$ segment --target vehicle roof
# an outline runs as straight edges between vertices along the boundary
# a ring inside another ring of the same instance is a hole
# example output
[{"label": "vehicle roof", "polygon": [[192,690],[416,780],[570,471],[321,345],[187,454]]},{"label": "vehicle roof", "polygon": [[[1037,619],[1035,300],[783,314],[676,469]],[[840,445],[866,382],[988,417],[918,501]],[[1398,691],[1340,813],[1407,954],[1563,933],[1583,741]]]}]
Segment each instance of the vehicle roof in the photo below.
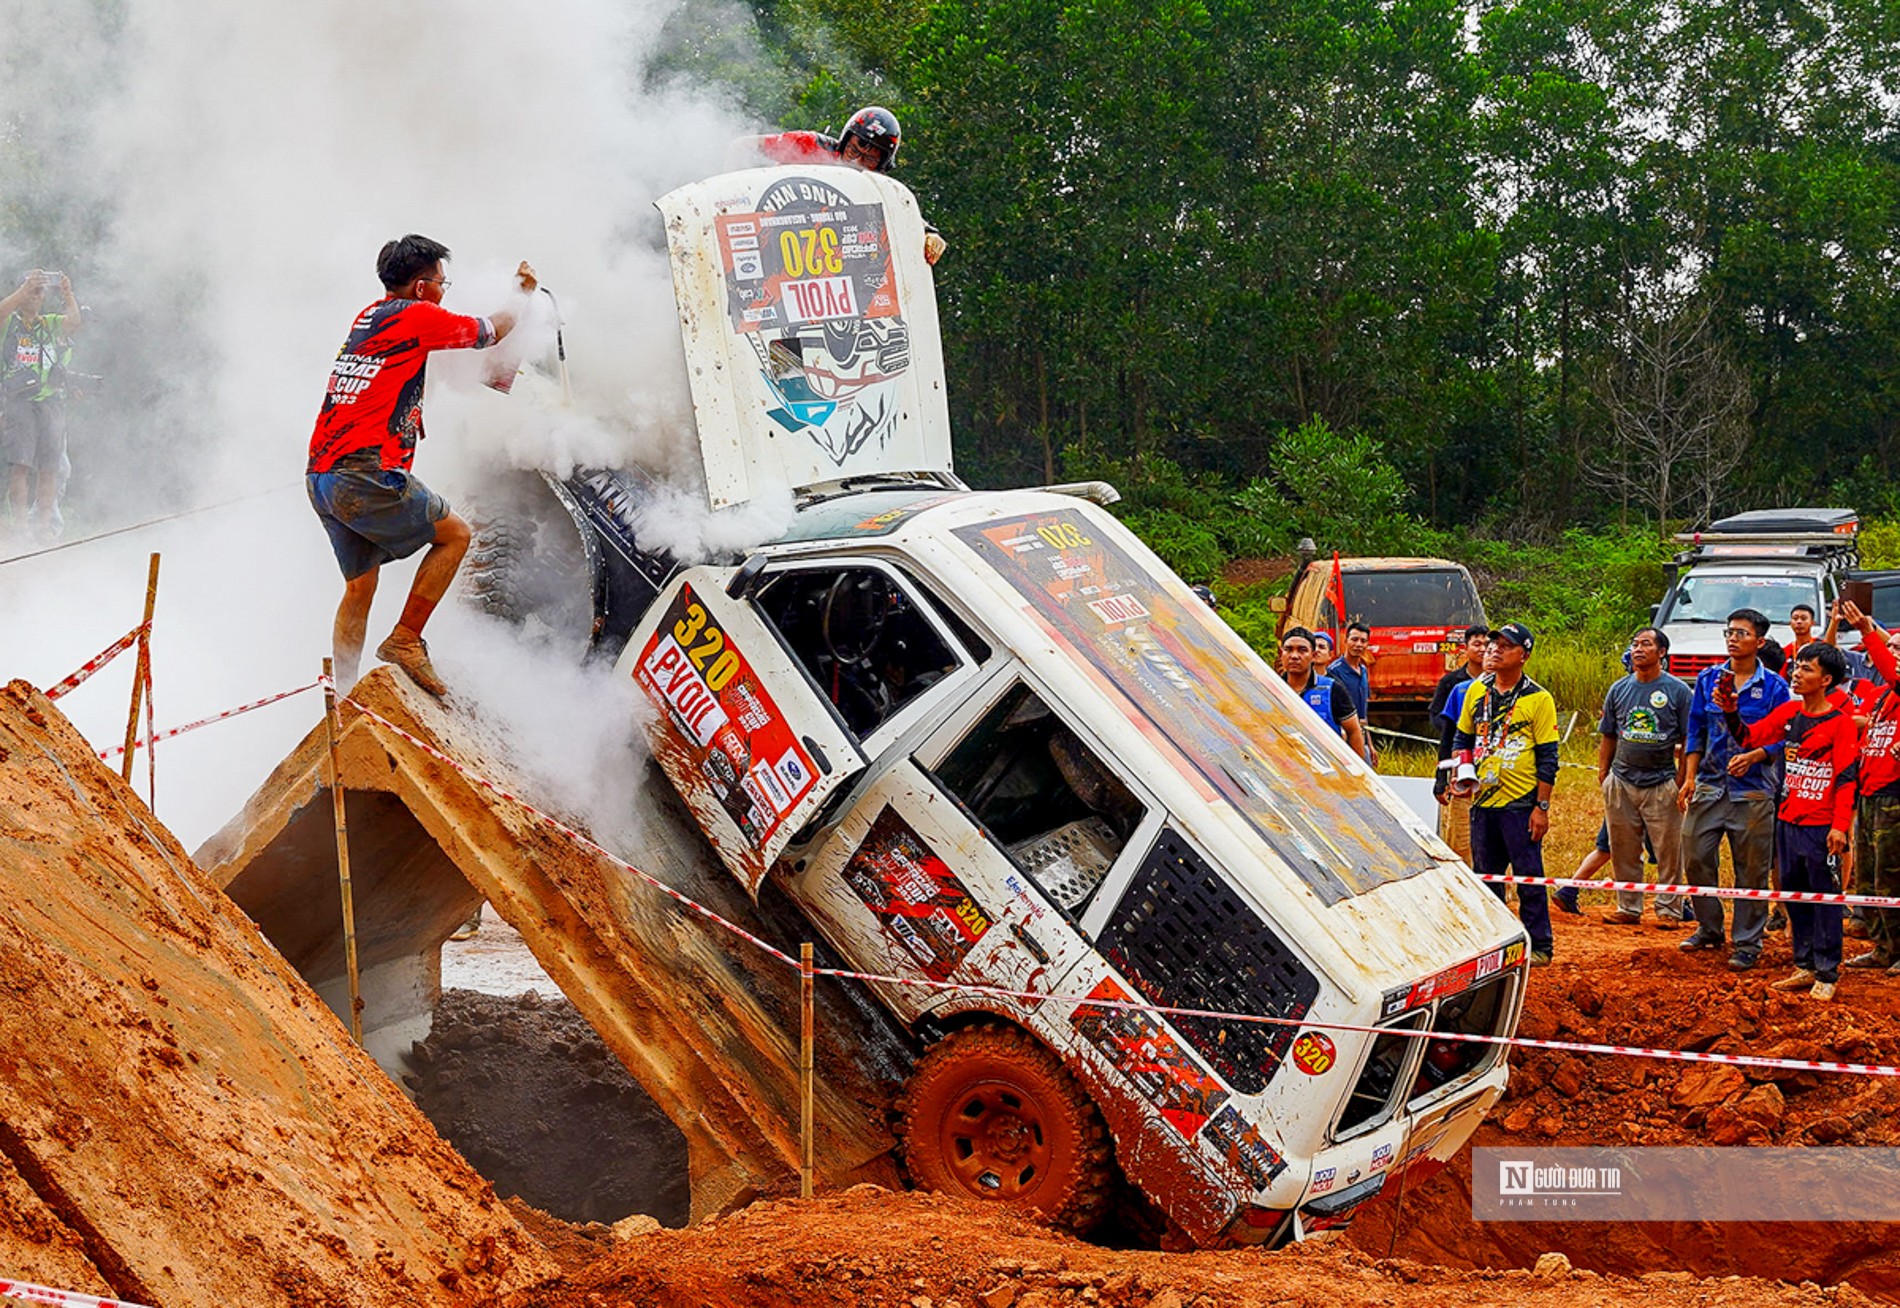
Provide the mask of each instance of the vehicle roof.
[{"label": "vehicle roof", "polygon": [[[827,539],[787,539],[793,556],[833,552],[840,546],[897,554],[1011,652],[1167,811],[1169,820],[1356,999],[1376,998],[1382,985],[1451,965],[1513,937],[1515,922],[1412,811],[1370,773],[1219,616],[1103,508],[1077,498],[1038,491],[931,493],[880,490],[833,502],[826,519],[850,519],[854,529]],[[983,529],[996,531],[1035,515],[1056,515],[1084,527],[1094,549],[1132,559],[1158,584],[1140,595],[1152,619],[1097,638],[1093,654],[982,552]],[[1157,686],[1185,669],[1170,654],[1207,654],[1216,684],[1194,701],[1221,714],[1226,731],[1157,715],[1099,654],[1138,624],[1150,641],[1138,655],[1122,651]],[[1301,855],[1339,875],[1387,879],[1330,902],[1294,864]],[[1242,720],[1254,727],[1250,759],[1220,761]],[[1387,833],[1371,844],[1363,832]]]},{"label": "vehicle roof", "polygon": [[1682,574],[1685,579],[1690,575],[1779,576],[1815,576],[1829,571],[1826,561],[1819,559],[1753,558],[1727,558],[1718,560],[1701,560],[1686,568]]},{"label": "vehicle roof", "polygon": [[1857,521],[1857,513],[1854,509],[1834,507],[1793,507],[1789,508],[1752,510],[1729,516],[1710,523],[1703,534],[1784,532],[1795,533],[1826,531]]},{"label": "vehicle roof", "polygon": [[[1423,557],[1408,557],[1363,556],[1352,558],[1340,558],[1341,572],[1367,571],[1428,570],[1459,570],[1462,566],[1453,561],[1441,558]],[[1330,560],[1315,560],[1316,564],[1321,563],[1330,564]]]}]

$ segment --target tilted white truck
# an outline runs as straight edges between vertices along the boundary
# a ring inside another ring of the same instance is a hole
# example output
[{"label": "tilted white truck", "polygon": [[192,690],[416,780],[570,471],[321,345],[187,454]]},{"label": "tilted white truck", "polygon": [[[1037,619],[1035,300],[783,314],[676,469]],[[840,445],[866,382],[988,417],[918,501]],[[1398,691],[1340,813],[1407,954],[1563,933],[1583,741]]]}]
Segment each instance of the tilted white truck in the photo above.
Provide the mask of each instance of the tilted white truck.
[{"label": "tilted white truck", "polygon": [[[1343,1221],[1407,1170],[1441,1167],[1463,1145],[1507,1084],[1506,1049],[1429,1034],[1509,1036],[1522,1006],[1527,941],[1500,901],[1291,694],[1255,653],[1101,505],[1106,487],[971,492],[954,476],[934,290],[915,199],[893,179],[843,168],[773,168],[726,174],[663,198],[709,503],[718,508],[791,487],[799,505],[790,531],[725,564],[683,567],[638,549],[639,473],[595,472],[555,487],[575,523],[593,601],[592,638],[650,700],[653,753],[729,870],[755,895],[769,882],[793,901],[840,959],[917,1037],[915,1068],[894,1094],[906,1167],[919,1184],[1029,1208],[1081,1230],[1103,1215],[1118,1170],[1194,1243],[1279,1243]],[[518,558],[502,533],[476,590],[512,607]]]}]

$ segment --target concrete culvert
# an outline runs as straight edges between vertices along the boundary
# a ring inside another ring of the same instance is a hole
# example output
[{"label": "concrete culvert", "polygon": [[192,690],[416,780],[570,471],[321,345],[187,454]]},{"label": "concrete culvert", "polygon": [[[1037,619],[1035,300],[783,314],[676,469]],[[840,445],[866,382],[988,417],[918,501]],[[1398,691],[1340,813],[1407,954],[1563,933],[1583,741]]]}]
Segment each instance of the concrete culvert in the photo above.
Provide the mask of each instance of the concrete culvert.
[{"label": "concrete culvert", "polygon": [[445,989],[428,1038],[414,1045],[404,1080],[429,1120],[495,1188],[567,1221],[610,1224],[635,1213],[646,1213],[670,1228],[685,1226],[691,1205],[685,1136],[655,1106],[568,1000],[531,993],[503,997]]}]

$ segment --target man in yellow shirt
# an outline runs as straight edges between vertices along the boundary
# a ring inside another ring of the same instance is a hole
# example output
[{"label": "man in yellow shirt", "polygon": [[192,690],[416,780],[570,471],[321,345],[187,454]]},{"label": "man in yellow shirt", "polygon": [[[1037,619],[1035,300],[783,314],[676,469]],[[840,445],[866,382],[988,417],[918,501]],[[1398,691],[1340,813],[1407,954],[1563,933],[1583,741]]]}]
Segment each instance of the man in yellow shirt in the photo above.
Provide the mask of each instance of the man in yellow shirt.
[{"label": "man in yellow shirt", "polygon": [[[1523,672],[1534,643],[1534,635],[1522,623],[1508,623],[1491,631],[1484,673],[1469,689],[1461,709],[1453,741],[1456,764],[1453,791],[1471,796],[1471,844],[1474,870],[1481,875],[1545,876],[1541,843],[1548,830],[1551,798],[1557,773],[1559,735],[1554,697]],[[1519,885],[1519,917],[1530,937],[1532,966],[1549,965],[1554,951],[1546,888],[1540,885]],[[1501,900],[1506,899],[1506,885],[1487,882]]]}]

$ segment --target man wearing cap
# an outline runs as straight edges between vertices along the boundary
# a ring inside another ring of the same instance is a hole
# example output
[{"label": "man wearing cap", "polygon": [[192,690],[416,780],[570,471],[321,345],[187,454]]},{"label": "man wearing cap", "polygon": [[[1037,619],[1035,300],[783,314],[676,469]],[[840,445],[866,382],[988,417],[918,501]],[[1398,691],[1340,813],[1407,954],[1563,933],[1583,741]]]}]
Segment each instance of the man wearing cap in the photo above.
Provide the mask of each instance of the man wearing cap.
[{"label": "man wearing cap", "polygon": [[[1454,791],[1471,796],[1471,841],[1474,869],[1480,876],[1498,876],[1510,872],[1526,877],[1543,878],[1542,841],[1549,828],[1551,800],[1557,775],[1559,736],[1554,698],[1523,672],[1535,638],[1524,624],[1512,622],[1491,630],[1484,674],[1467,689],[1454,740],[1456,768]],[[1531,965],[1549,965],[1554,949],[1545,886],[1519,885],[1519,916],[1531,940]],[[1487,883],[1501,901],[1507,897],[1504,883]]]},{"label": "man wearing cap", "polygon": [[[1639,883],[1644,880],[1643,850],[1646,838],[1656,855],[1659,879],[1665,884],[1681,884],[1680,838],[1682,815],[1676,804],[1681,780],[1681,756],[1694,691],[1687,684],[1662,670],[1669,643],[1666,634],[1654,626],[1638,629],[1628,645],[1630,672],[1607,691],[1600,720],[1597,777],[1603,794],[1614,880]],[[1645,896],[1639,891],[1617,890],[1617,910],[1605,915],[1606,923],[1640,924]],[[1658,926],[1679,928],[1685,914],[1679,894],[1658,894],[1655,906]],[[1721,947],[1725,938],[1699,929],[1680,946],[1686,950]]]}]

